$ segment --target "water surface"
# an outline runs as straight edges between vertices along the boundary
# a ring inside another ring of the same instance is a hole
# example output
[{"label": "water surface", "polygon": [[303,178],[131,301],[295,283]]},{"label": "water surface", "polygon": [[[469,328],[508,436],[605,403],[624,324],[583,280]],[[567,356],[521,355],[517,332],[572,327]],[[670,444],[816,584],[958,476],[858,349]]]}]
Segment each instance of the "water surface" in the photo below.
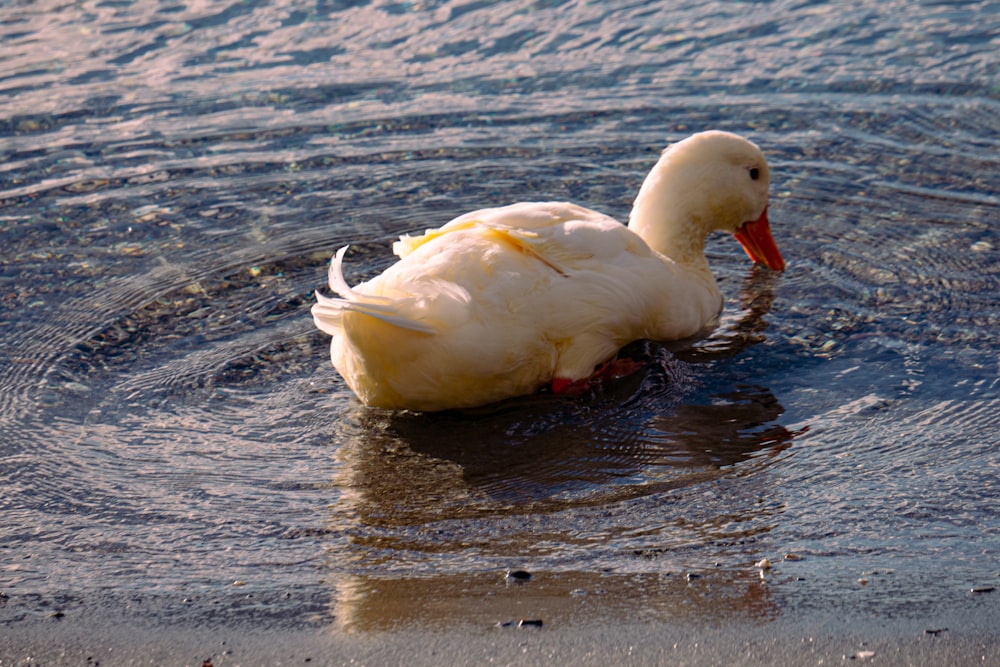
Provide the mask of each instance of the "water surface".
[{"label": "water surface", "polygon": [[[0,621],[11,626],[57,612],[137,619],[353,629],[482,627],[524,618],[544,618],[547,627],[638,618],[705,623],[762,622],[802,615],[913,619],[930,625],[997,615],[1000,593],[971,593],[1000,585],[1000,388],[997,351],[1000,347],[1000,89],[1000,12],[992,2],[810,2],[372,2],[19,3],[0,9],[0,489]],[[771,224],[789,267],[783,275],[750,266],[733,240],[713,237],[707,250],[728,302],[716,328],[697,341],[632,349],[651,362],[647,371],[592,397],[565,399],[542,395],[460,414],[394,414],[360,407],[328,362],[327,337],[314,330],[308,311],[332,250],[349,242],[348,281],[361,281],[391,264],[390,242],[401,233],[437,226],[463,211],[527,199],[568,199],[623,218],[645,173],[668,142],[709,127],[736,131],[759,143],[773,165]],[[504,576],[509,568],[533,573],[523,585]],[[766,556],[775,566],[762,574],[754,564]]]}]

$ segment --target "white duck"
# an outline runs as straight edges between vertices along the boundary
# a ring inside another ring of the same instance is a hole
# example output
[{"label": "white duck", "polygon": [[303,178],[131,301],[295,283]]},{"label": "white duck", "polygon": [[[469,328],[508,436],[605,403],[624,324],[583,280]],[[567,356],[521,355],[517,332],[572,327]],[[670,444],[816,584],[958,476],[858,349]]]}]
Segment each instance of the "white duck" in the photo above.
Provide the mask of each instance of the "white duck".
[{"label": "white duck", "polygon": [[667,147],[641,186],[626,227],[606,215],[568,203],[523,203],[468,213],[420,236],[403,236],[392,248],[401,260],[373,279],[351,289],[341,275],[345,247],[338,251],[329,268],[329,285],[340,298],[317,297],[312,313],[317,327],[332,336],[332,363],[363,402],[378,407],[427,411],[476,406],[535,391],[549,384],[554,391],[571,391],[630,342],[641,339],[676,340],[696,334],[721,311],[723,300],[704,254],[705,235],[715,230],[733,233],[753,260],[780,271],[785,265],[771,235],[767,216],[769,167],[757,146],[734,134],[710,130]]}]

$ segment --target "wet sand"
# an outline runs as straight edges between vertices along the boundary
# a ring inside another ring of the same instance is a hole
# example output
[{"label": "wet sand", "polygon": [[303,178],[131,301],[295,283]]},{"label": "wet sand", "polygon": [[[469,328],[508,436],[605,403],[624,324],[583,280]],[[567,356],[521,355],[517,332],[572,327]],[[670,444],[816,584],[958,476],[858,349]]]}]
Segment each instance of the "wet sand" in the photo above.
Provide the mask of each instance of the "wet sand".
[{"label": "wet sand", "polygon": [[843,664],[923,665],[1000,665],[1000,589],[991,581],[973,589],[957,584],[937,590],[906,572],[872,574],[866,584],[823,579],[821,570],[807,560],[784,562],[767,571],[714,569],[702,572],[646,574],[514,571],[476,575],[399,579],[340,576],[318,588],[276,589],[272,582],[251,580],[216,591],[91,594],[53,597],[11,592],[0,597],[0,665],[195,665],[547,665],[820,665]]},{"label": "wet sand", "polygon": [[452,628],[352,631],[322,625],[286,629],[260,628],[250,625],[205,623],[201,626],[107,622],[94,614],[86,619],[73,616],[26,618],[6,625],[0,633],[0,665],[214,665],[470,665],[493,664],[536,665],[568,664],[581,665],[828,665],[832,664],[945,665],[1000,664],[1000,634],[989,616],[901,619],[866,617],[839,619],[820,615],[786,616],[767,622],[690,623],[642,622],[619,616],[577,624],[532,623],[485,626],[458,623]]}]

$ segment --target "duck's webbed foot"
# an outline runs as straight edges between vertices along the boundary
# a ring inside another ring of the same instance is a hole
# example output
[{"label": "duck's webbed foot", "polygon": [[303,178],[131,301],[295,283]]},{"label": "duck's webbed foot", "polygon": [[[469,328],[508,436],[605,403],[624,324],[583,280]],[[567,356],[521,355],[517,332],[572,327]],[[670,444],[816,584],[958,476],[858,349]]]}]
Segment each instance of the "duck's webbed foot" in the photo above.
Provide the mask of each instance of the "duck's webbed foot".
[{"label": "duck's webbed foot", "polygon": [[551,382],[552,393],[572,396],[587,393],[621,378],[629,376],[641,369],[645,366],[645,362],[635,360],[627,357],[622,358],[617,357],[598,365],[590,376],[576,380],[556,377]]}]

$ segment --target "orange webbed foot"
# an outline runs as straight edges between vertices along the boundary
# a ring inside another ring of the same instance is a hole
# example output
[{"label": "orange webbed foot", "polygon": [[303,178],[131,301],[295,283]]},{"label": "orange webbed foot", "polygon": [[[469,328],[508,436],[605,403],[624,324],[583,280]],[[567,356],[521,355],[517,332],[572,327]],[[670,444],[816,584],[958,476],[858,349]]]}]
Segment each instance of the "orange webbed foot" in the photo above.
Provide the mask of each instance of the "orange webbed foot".
[{"label": "orange webbed foot", "polygon": [[600,386],[631,375],[641,369],[645,364],[629,358],[615,358],[597,366],[592,374],[588,377],[576,380],[572,380],[565,378],[554,378],[551,382],[552,393],[573,396],[583,394],[595,389]]}]

